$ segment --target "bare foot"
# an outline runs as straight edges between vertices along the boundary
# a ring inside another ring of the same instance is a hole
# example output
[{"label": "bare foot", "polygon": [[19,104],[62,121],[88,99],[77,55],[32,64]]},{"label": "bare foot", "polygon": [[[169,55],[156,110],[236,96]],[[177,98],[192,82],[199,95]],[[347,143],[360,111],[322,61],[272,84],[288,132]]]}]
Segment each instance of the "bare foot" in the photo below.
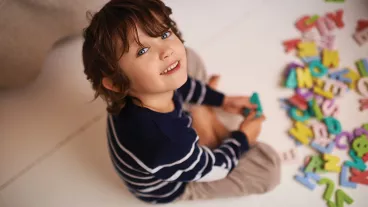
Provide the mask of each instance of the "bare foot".
[{"label": "bare foot", "polygon": [[219,75],[212,75],[209,80],[208,83],[209,87],[213,89],[217,89],[218,85],[218,84],[220,77]]}]

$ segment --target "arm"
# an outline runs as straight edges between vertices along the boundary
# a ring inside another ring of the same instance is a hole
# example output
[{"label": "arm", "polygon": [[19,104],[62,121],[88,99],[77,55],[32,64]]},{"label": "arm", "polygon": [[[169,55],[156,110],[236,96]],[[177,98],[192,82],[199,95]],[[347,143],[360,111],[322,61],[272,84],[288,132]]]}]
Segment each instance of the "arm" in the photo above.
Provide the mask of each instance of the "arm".
[{"label": "arm", "polygon": [[241,155],[249,149],[249,145],[246,137],[244,133],[237,131],[233,131],[228,139],[226,139],[216,150],[211,150],[206,147],[202,147],[198,145],[199,138],[194,129],[187,127],[171,119],[171,124],[165,123],[157,123],[159,133],[153,133],[163,137],[164,137],[165,142],[158,142],[152,148],[152,152],[155,156],[146,157],[146,160],[142,160],[142,163],[147,166],[149,172],[153,174],[157,178],[168,181],[191,182],[189,181],[206,182],[223,179],[228,175],[237,164]]},{"label": "arm", "polygon": [[[202,147],[197,144],[199,138],[197,135],[196,137],[191,145],[183,143],[179,145],[171,143],[163,149],[161,156],[177,155],[176,159],[165,162],[165,167],[154,173],[154,177],[168,181],[172,181],[189,182],[193,181],[200,182],[208,182],[223,179],[235,168],[241,155],[249,149],[247,140],[244,134],[240,132],[233,132],[230,138],[226,139],[218,148],[212,151],[206,147]],[[161,162],[156,162],[155,166],[161,165]]]},{"label": "arm", "polygon": [[184,102],[188,103],[197,104],[201,104],[215,106],[221,106],[223,103],[224,98],[224,94],[212,89],[206,84],[205,84],[198,80],[192,78],[188,76],[188,78],[184,85],[179,88],[178,91],[182,96],[184,100]]}]

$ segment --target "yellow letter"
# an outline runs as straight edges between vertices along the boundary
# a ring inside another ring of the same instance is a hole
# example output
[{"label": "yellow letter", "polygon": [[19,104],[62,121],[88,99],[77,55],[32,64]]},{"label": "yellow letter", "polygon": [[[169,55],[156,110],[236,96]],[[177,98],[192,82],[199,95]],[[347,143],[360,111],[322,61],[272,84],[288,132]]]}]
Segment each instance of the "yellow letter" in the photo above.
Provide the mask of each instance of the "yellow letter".
[{"label": "yellow letter", "polygon": [[289,130],[289,133],[296,139],[300,142],[306,145],[308,145],[310,141],[309,138],[313,136],[313,133],[311,129],[307,126],[300,122],[296,122],[295,125],[295,127]]},{"label": "yellow letter", "polygon": [[311,88],[313,85],[313,81],[311,73],[309,68],[307,67],[303,69],[302,68],[298,68],[296,69],[297,75],[298,87],[301,88]]},{"label": "yellow letter", "polygon": [[298,44],[298,55],[301,57],[307,57],[318,56],[318,50],[316,44],[313,42],[302,42]]},{"label": "yellow letter", "polygon": [[345,74],[345,76],[343,77],[348,78],[351,80],[351,83],[348,84],[350,89],[355,90],[357,85],[357,81],[360,79],[360,75],[359,74],[355,72],[351,69],[348,68],[349,72],[350,73]]},{"label": "yellow letter", "polygon": [[326,162],[325,165],[325,170],[331,171],[334,172],[340,172],[341,170],[341,166],[338,166],[339,162],[340,162],[340,158],[336,156],[328,154],[324,154],[323,157]]},{"label": "yellow letter", "polygon": [[325,65],[327,67],[331,67],[335,68],[338,67],[339,63],[339,54],[337,50],[332,50],[324,49],[323,52],[323,58],[322,56],[323,61],[323,65]]}]

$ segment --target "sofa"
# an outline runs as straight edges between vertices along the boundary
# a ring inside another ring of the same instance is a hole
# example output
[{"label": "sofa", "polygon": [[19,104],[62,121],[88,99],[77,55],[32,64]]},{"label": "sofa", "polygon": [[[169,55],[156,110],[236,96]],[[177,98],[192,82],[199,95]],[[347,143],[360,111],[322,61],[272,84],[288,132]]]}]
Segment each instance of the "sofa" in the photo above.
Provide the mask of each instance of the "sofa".
[{"label": "sofa", "polygon": [[27,85],[37,78],[41,71],[43,63],[48,53],[56,43],[70,37],[82,34],[83,29],[88,23],[86,16],[87,10],[96,11],[101,7],[109,0],[0,0],[0,89],[7,89],[23,87]]}]

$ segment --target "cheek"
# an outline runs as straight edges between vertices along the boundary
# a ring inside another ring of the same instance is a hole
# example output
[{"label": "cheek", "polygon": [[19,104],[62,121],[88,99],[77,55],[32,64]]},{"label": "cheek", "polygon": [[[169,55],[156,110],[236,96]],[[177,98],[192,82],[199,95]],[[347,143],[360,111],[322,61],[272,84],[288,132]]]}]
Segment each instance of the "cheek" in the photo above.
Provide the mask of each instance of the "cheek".
[{"label": "cheek", "polygon": [[175,48],[176,52],[182,55],[183,54],[185,54],[185,49],[184,44],[179,40],[181,39],[176,38],[173,42],[173,44]]},{"label": "cheek", "polygon": [[132,85],[132,87],[141,88],[146,88],[147,83],[148,85],[152,83],[152,80],[158,76],[157,62],[152,60],[148,57],[144,59],[146,60],[135,64],[135,66],[131,71],[129,77],[131,81]]}]

